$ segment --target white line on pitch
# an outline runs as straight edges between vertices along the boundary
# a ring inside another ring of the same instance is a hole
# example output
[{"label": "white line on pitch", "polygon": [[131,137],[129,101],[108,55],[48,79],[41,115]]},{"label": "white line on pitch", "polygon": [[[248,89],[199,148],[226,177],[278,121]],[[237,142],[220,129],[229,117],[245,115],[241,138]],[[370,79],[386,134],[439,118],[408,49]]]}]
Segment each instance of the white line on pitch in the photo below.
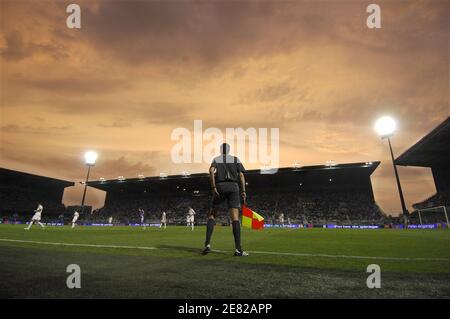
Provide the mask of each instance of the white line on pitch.
[{"label": "white line on pitch", "polygon": [[363,256],[341,255],[318,254],[306,253],[296,253],[280,252],[258,251],[249,251],[250,253],[259,254],[264,254],[279,255],[290,256],[313,257],[333,258],[354,259],[372,259],[387,260],[410,261],[450,261],[450,258],[435,258],[413,257],[394,257],[372,256]]},{"label": "white line on pitch", "polygon": [[0,239],[0,241],[8,242],[29,243],[36,244],[64,246],[75,246],[84,247],[105,248],[110,248],[131,249],[152,250],[158,249],[159,248],[153,247],[131,246],[106,245],[98,244],[89,244],[67,243],[50,242],[34,241],[24,240],[4,239]]},{"label": "white line on pitch", "polygon": [[[255,254],[280,255],[285,256],[312,257],[332,258],[353,259],[371,259],[386,260],[409,261],[450,261],[450,258],[432,258],[410,257],[392,257],[370,256],[335,255],[324,254],[302,253],[276,252],[264,251],[249,251],[250,253]],[[113,245],[91,244],[65,243],[52,242],[34,241],[26,240],[4,239],[0,239],[0,241],[7,242],[27,243],[47,245],[84,247],[105,248],[132,249],[148,250],[169,249],[171,248],[148,247],[142,246],[129,246]],[[227,253],[229,251],[219,250],[213,250],[213,252]]]}]

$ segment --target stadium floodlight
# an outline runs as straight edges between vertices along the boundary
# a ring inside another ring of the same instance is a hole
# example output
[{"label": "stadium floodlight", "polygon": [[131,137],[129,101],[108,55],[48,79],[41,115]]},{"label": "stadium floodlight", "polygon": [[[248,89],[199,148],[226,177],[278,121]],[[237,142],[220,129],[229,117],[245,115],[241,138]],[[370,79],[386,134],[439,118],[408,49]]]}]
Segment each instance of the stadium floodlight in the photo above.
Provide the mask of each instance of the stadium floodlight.
[{"label": "stadium floodlight", "polygon": [[167,178],[168,176],[168,174],[164,172],[162,172],[159,174],[160,178]]},{"label": "stadium floodlight", "polygon": [[327,160],[325,163],[326,166],[330,168],[331,167],[333,167],[337,165],[337,163],[335,161],[331,160]]},{"label": "stadium floodlight", "polygon": [[146,177],[142,174],[138,174],[138,178],[142,180],[143,179]]},{"label": "stadium floodlight", "polygon": [[384,116],[377,120],[374,127],[376,131],[382,139],[387,139],[395,175],[398,190],[402,209],[402,211],[405,218],[408,214],[399,177],[399,176],[395,162],[394,156],[390,139],[393,135],[396,130],[396,121],[392,118],[388,116]]},{"label": "stadium floodlight", "polygon": [[101,183],[102,181],[102,183],[106,181],[107,180],[103,177],[100,177],[99,179]]},{"label": "stadium floodlight", "polygon": [[94,166],[97,159],[98,155],[96,152],[92,151],[87,151],[84,155],[86,165],[90,166]]},{"label": "stadium floodlight", "polygon": [[124,176],[118,176],[117,180],[118,179],[120,181],[124,181],[125,180]]},{"label": "stadium floodlight", "polygon": [[391,117],[387,116],[383,116],[377,120],[374,127],[376,132],[383,138],[387,138],[392,136],[394,133],[396,129],[396,121]]},{"label": "stadium floodlight", "polygon": [[84,154],[85,162],[85,163],[88,167],[86,179],[84,185],[83,197],[82,198],[80,213],[82,215],[84,210],[84,206],[87,189],[90,172],[90,168],[94,166],[97,159],[98,155],[95,151],[88,151]]},{"label": "stadium floodlight", "polygon": [[297,169],[301,167],[300,163],[296,161],[292,163],[294,164],[292,165],[294,169]]},{"label": "stadium floodlight", "polygon": [[260,170],[260,174],[273,174],[277,172],[277,168],[274,168],[266,165],[262,165],[264,166],[261,166]]},{"label": "stadium floodlight", "polygon": [[189,175],[191,174],[187,171],[182,171],[181,174],[185,177],[191,176]]}]

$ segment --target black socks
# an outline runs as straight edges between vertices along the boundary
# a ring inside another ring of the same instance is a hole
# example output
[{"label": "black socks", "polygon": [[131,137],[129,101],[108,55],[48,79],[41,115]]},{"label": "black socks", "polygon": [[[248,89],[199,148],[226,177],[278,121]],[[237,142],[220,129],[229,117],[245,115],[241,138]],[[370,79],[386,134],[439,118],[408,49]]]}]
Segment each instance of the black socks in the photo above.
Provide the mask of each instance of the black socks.
[{"label": "black socks", "polygon": [[235,241],[235,248],[240,251],[241,249],[240,229],[240,222],[238,221],[232,221],[232,225],[233,233]]},{"label": "black socks", "polygon": [[207,227],[206,236],[205,247],[210,244],[211,238],[214,228],[215,224],[215,220],[210,218],[209,218],[207,222]]},{"label": "black socks", "polygon": [[[240,222],[238,221],[232,221],[232,225],[233,233],[235,241],[235,248],[240,251],[241,249],[240,227]],[[215,220],[213,219],[208,219],[207,224],[205,247],[209,245],[210,245],[210,243],[215,224]]]}]

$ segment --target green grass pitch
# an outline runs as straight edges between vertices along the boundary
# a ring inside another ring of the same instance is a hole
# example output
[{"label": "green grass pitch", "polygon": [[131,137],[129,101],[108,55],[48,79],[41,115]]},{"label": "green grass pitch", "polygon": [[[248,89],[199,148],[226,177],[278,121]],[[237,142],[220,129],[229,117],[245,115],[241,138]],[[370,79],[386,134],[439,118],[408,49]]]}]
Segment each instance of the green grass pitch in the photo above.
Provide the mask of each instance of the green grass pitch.
[{"label": "green grass pitch", "polygon": [[[216,227],[213,235],[212,246],[216,251],[204,257],[200,254],[204,239],[205,227],[196,227],[194,231],[184,227],[169,226],[166,230],[153,227],[144,230],[139,227],[50,227],[42,230],[36,225],[29,231],[25,231],[22,225],[0,225],[0,267],[1,273],[0,298],[450,298],[450,230],[388,230],[278,229],[266,229],[262,231],[242,230],[243,247],[251,253],[249,257],[233,257],[234,241],[230,227]],[[81,268],[81,289],[68,289],[66,285],[66,267],[70,264],[78,264]],[[378,264],[381,268],[381,289],[368,289],[366,283],[367,276],[366,269],[369,264]]]}]

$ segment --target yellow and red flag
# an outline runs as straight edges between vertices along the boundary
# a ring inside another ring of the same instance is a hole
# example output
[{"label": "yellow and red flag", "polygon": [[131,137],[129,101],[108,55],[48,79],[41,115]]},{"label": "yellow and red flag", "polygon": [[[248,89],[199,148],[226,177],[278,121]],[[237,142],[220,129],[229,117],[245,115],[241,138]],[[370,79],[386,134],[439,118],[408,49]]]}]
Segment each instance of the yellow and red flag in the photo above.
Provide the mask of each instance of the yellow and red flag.
[{"label": "yellow and red flag", "polygon": [[249,228],[256,229],[263,229],[264,227],[264,218],[257,213],[253,211],[245,205],[243,205],[242,210],[242,225]]}]

